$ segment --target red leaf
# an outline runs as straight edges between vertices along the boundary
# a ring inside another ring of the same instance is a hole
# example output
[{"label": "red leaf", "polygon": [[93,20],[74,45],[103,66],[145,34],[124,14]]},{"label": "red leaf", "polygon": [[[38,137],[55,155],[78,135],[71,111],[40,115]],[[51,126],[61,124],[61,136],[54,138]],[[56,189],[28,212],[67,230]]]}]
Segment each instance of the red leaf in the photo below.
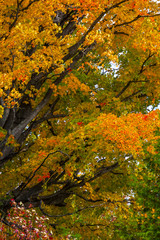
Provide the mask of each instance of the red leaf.
[{"label": "red leaf", "polygon": [[146,121],[148,117],[146,114],[143,118],[143,120],[145,120]]},{"label": "red leaf", "polygon": [[73,70],[70,68],[68,68],[67,71],[70,72]]},{"label": "red leaf", "polygon": [[98,104],[101,106],[105,106],[107,104],[105,102],[103,103]]},{"label": "red leaf", "polygon": [[78,125],[81,126],[83,125],[83,122],[77,122]]}]

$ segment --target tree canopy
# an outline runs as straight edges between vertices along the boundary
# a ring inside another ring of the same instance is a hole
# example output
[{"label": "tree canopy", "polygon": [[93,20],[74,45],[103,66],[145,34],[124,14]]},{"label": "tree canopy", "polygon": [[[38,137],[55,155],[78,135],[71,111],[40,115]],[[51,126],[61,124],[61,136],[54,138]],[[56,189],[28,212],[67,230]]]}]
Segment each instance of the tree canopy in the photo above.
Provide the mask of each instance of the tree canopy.
[{"label": "tree canopy", "polygon": [[[159,103],[160,85],[160,70],[159,66],[160,50],[160,6],[158,1],[146,0],[135,1],[131,0],[14,0],[7,1],[0,0],[1,5],[0,18],[0,166],[0,194],[1,234],[4,239],[123,239],[146,239],[149,233],[143,234],[142,230],[147,226],[147,232],[151,231],[154,240],[158,221],[159,201],[157,194],[159,174],[157,169],[159,164],[157,142],[159,138],[159,110],[155,110]],[[152,196],[152,192],[156,194],[157,202],[153,204],[153,199],[146,200],[146,193]],[[133,225],[137,235],[130,234]]]}]

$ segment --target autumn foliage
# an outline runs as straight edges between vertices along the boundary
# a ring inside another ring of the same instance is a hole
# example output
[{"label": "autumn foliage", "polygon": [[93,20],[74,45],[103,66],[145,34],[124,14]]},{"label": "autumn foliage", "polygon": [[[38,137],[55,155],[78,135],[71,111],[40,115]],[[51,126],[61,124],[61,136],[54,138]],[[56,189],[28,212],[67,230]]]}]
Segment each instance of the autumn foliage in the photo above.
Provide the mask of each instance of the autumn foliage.
[{"label": "autumn foliage", "polygon": [[[143,202],[144,192],[139,191],[143,187],[147,190],[147,184],[152,182],[153,188],[149,191],[156,192],[159,187],[158,183],[152,179],[159,177],[156,169],[159,165],[157,158],[159,151],[158,147],[160,122],[158,109],[160,92],[160,70],[159,66],[160,40],[160,6],[157,1],[143,0],[135,1],[129,0],[14,0],[7,1],[1,0],[0,21],[0,168],[0,216],[1,222],[0,229],[1,239],[125,239],[147,239],[150,230],[154,240],[158,219],[158,205],[147,199],[151,212]],[[130,233],[132,227],[133,222],[135,236]],[[148,233],[141,234],[146,226]],[[151,165],[149,159],[154,159]]]}]

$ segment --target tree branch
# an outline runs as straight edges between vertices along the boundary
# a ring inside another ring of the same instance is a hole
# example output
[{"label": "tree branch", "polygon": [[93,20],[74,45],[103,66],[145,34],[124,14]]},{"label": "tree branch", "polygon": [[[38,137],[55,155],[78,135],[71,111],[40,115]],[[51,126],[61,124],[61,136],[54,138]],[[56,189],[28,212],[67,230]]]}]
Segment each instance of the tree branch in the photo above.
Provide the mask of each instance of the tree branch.
[{"label": "tree branch", "polygon": [[88,199],[75,192],[71,192],[71,194],[73,194],[79,197],[79,198],[83,198],[82,199],[88,202],[96,202],[105,201],[103,199],[91,200],[93,199]]},{"label": "tree branch", "polygon": [[29,183],[34,177],[36,173],[43,165],[50,155],[52,155],[59,152],[63,155],[66,155],[70,160],[70,156],[66,153],[62,152],[64,151],[58,150],[57,151],[49,153],[44,159],[42,162],[32,174],[28,179],[28,181],[23,185],[22,189],[21,189],[19,194],[25,189],[23,188],[27,188],[26,187]]}]

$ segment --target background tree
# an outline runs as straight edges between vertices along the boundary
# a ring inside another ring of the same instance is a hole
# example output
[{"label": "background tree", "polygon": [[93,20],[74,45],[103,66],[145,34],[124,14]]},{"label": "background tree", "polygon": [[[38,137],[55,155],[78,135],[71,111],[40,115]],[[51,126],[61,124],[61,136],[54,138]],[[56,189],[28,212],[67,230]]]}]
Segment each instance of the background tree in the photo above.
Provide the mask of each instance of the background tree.
[{"label": "background tree", "polygon": [[143,0],[137,2],[132,0],[114,1],[51,0],[13,0],[8,3],[1,1],[0,24],[1,33],[0,68],[0,121],[1,155],[0,160],[1,172],[0,177],[1,187],[1,222],[13,227],[7,215],[12,207],[10,203],[12,198],[17,203],[22,202],[27,209],[31,204],[36,210],[50,218],[50,224],[53,228],[54,239],[60,239],[64,234],[74,238],[91,239],[113,239],[115,230],[114,226],[115,218],[127,211],[131,189],[129,176],[135,174],[134,170],[137,165],[137,161],[142,164],[146,151],[155,153],[154,146],[158,137],[155,133],[159,127],[159,111],[153,111],[148,114],[147,108],[151,103],[154,108],[158,105],[160,84],[159,77],[159,4],[153,1]]},{"label": "background tree", "polygon": [[129,205],[129,211],[125,216],[125,212],[123,216],[119,216],[120,219],[117,219],[117,225],[115,231],[119,237],[122,233],[121,239],[158,239],[160,235],[160,226],[159,222],[160,216],[160,201],[159,194],[160,190],[159,175],[159,140],[156,149],[156,155],[151,154],[147,152],[145,154],[145,158],[143,163],[138,164],[135,170],[135,174],[131,176],[132,196],[132,200],[134,200],[134,204]]}]

